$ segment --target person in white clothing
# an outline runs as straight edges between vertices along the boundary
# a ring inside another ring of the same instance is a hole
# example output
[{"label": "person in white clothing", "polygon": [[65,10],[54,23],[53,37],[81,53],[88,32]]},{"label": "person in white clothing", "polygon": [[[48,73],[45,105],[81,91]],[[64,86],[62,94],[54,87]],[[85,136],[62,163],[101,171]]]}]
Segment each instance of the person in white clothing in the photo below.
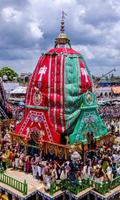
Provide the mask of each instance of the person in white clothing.
[{"label": "person in white clothing", "polygon": [[113,179],[112,168],[113,167],[109,166],[108,165],[106,174],[107,176],[109,181],[112,181]]},{"label": "person in white clothing", "polygon": [[51,172],[49,170],[44,176],[43,182],[44,182],[45,187],[44,187],[46,191],[49,191],[50,189],[52,179]]},{"label": "person in white clothing", "polygon": [[68,169],[62,168],[61,175],[60,176],[60,180],[62,180],[62,181],[67,179],[67,173],[68,175],[67,170]]},{"label": "person in white clothing", "polygon": [[83,167],[82,174],[84,178],[90,178],[91,176],[91,171],[92,169],[89,163],[88,163]]}]

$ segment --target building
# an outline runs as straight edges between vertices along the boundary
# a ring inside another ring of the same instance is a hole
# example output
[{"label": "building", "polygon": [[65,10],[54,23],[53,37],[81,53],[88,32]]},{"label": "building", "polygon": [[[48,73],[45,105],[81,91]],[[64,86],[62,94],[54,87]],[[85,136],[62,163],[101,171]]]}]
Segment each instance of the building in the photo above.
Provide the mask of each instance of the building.
[{"label": "building", "polygon": [[8,101],[13,104],[19,103],[18,104],[21,102],[24,102],[25,101],[25,97],[27,88],[26,86],[21,86],[17,87],[13,90],[11,91],[9,96]]}]

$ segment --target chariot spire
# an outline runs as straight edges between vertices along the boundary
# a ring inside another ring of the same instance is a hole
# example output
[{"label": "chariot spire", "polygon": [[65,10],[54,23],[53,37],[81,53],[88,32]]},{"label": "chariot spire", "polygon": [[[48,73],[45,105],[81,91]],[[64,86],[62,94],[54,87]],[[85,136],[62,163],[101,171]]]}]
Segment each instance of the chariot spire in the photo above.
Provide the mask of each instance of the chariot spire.
[{"label": "chariot spire", "polygon": [[60,32],[56,39],[55,40],[55,47],[62,45],[67,45],[68,44],[71,48],[70,40],[66,34],[65,31],[65,17],[67,14],[63,11],[62,10],[62,15],[60,28]]}]

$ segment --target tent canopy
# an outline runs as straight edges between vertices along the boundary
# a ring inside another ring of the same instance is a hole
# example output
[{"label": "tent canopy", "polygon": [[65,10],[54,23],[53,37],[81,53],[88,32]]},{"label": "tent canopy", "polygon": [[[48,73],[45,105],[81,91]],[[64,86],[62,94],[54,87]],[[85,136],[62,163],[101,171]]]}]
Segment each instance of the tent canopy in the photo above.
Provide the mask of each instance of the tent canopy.
[{"label": "tent canopy", "polygon": [[26,94],[26,91],[27,87],[20,86],[14,89],[14,90],[9,93],[11,94]]},{"label": "tent canopy", "polygon": [[120,94],[120,86],[116,86],[112,87],[112,92],[115,94]]}]

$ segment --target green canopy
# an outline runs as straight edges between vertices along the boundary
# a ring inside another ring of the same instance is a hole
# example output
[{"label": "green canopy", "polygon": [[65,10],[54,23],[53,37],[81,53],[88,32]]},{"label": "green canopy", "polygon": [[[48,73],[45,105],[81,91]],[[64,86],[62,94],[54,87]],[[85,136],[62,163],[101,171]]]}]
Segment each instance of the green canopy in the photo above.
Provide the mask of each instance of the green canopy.
[{"label": "green canopy", "polygon": [[102,120],[97,110],[97,106],[95,94],[90,92],[88,92],[86,93],[81,95],[81,110],[79,118],[73,132],[70,136],[70,144],[72,144],[76,143],[81,142],[85,144],[87,143],[87,134],[90,133],[88,134],[92,133],[95,140],[99,140],[100,138],[101,137],[108,134],[108,131],[106,126]]}]

